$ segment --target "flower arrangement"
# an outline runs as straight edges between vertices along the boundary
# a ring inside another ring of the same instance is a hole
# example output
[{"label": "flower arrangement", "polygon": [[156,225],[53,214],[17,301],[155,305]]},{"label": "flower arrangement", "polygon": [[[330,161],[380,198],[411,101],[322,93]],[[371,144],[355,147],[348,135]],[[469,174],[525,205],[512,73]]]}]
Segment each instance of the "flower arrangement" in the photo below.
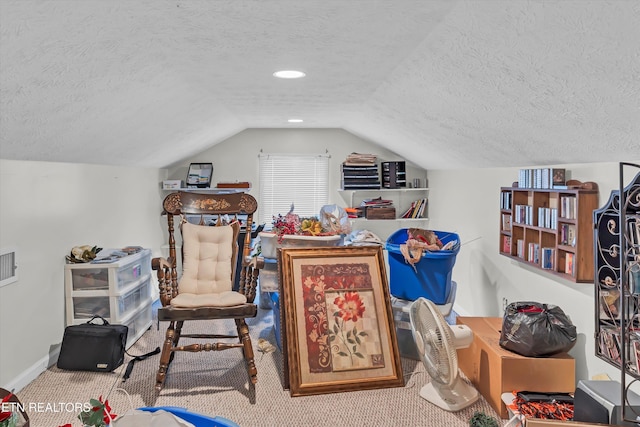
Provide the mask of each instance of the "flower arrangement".
[{"label": "flower arrangement", "polygon": [[278,214],[277,216],[273,216],[273,224],[272,231],[278,236],[278,243],[282,243],[285,235],[295,235],[318,236],[328,236],[338,234],[333,230],[327,230],[323,228],[323,226],[318,217],[310,217],[302,218],[298,215],[293,213],[293,206],[291,211],[285,215]]},{"label": "flower arrangement", "polygon": [[273,226],[272,230],[278,237],[278,242],[282,244],[283,236],[286,235],[295,235],[300,233],[300,228],[301,222],[299,216],[290,212],[283,216],[279,214],[273,217]]}]

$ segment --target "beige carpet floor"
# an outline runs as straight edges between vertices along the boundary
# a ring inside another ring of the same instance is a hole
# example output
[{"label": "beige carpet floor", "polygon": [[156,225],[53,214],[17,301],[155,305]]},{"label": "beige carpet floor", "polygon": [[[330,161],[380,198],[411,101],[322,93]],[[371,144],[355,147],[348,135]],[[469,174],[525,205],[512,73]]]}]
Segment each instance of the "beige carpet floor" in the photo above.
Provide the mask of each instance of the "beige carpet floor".
[{"label": "beige carpet floor", "polygon": [[[260,309],[257,317],[248,321],[253,339],[258,371],[258,381],[254,393],[250,392],[244,362],[239,348],[220,352],[178,353],[171,366],[164,389],[157,395],[154,390],[155,375],[159,359],[158,355],[136,363],[130,379],[124,383],[120,379],[130,357],[125,357],[125,364],[112,373],[70,372],[51,367],[17,394],[22,403],[82,403],[101,395],[107,396],[115,413],[121,414],[132,408],[154,406],[176,406],[210,416],[220,416],[233,421],[242,427],[261,426],[407,426],[468,427],[470,418],[478,410],[500,419],[482,397],[474,405],[455,413],[443,410],[419,397],[419,389],[430,380],[421,362],[402,357],[405,383],[404,387],[300,397],[291,397],[288,391],[283,390],[283,362],[280,350],[269,353],[257,351],[257,340],[262,337],[275,345],[272,310]],[[29,411],[33,427],[55,427],[68,423],[80,427],[76,412]],[[157,331],[154,312],[154,324],[128,351],[135,356],[152,350],[161,344],[166,326],[163,321]],[[199,321],[193,329],[185,325],[182,333],[199,332],[212,326],[212,321]],[[234,328],[233,322],[228,322],[221,332],[227,329],[230,333]],[[508,420],[500,420],[500,425],[505,425]]]}]

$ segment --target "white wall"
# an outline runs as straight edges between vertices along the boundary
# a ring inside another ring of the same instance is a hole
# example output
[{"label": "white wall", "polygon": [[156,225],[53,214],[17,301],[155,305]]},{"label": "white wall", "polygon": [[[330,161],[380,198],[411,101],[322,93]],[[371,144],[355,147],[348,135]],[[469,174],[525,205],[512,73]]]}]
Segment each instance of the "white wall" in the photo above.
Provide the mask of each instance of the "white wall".
[{"label": "white wall", "polygon": [[[430,227],[437,230],[456,231],[460,236],[462,246],[453,271],[453,278],[458,284],[456,302],[456,308],[465,315],[480,316],[503,316],[503,297],[510,301],[536,301],[558,305],[568,314],[577,328],[579,336],[578,342],[571,352],[576,361],[576,379],[588,379],[599,373],[608,373],[612,378],[619,379],[619,371],[594,356],[595,343],[593,337],[595,328],[594,311],[594,283],[575,284],[499,255],[499,188],[510,185],[517,180],[518,168],[502,168],[498,169],[446,170],[433,170],[428,172],[430,192]],[[571,179],[596,182],[599,186],[599,207],[607,202],[611,191],[618,188],[618,163],[555,165],[570,170]]]},{"label": "white wall", "polygon": [[64,258],[73,246],[87,244],[108,248],[136,245],[152,248],[158,256],[163,237],[160,221],[162,195],[159,184],[165,176],[166,170],[39,162],[0,160],[0,247],[16,247],[18,252],[18,282],[0,288],[0,385],[5,388],[22,387],[50,363],[55,362],[65,326]]},{"label": "white wall", "polygon": [[[345,205],[343,199],[337,191],[340,187],[341,174],[340,165],[351,152],[376,154],[379,161],[407,161],[407,179],[420,178],[423,183],[427,175],[425,171],[392,152],[341,129],[247,129],[201,153],[169,168],[168,178],[185,180],[190,162],[212,162],[214,168],[212,182],[212,187],[218,182],[250,181],[252,188],[251,194],[258,198],[259,174],[258,157],[261,151],[265,153],[287,153],[306,154],[326,153],[330,154],[329,204]],[[255,216],[259,218],[259,213]]]}]

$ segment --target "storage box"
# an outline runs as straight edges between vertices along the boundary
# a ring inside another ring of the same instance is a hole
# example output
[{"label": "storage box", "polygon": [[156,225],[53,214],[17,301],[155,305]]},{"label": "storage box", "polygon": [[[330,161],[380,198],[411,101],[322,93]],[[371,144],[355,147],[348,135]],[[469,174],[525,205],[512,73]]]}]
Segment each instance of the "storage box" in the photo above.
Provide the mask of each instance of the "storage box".
[{"label": "storage box", "polygon": [[118,323],[126,325],[128,328],[128,332],[126,345],[126,349],[129,349],[152,325],[152,300],[149,299],[141,304],[142,308],[136,312],[132,312]]},{"label": "storage box", "polygon": [[177,190],[183,187],[182,185],[182,181],[180,180],[164,180],[163,183],[163,189],[166,190]]},{"label": "storage box", "polygon": [[502,317],[457,317],[457,323],[469,326],[474,334],[474,339],[471,345],[467,348],[457,350],[459,368],[474,385],[477,389],[502,418],[508,418],[508,410],[502,399],[502,394],[517,391],[527,391],[573,393],[575,389],[575,361],[569,354],[561,354],[543,358],[533,358],[522,356],[504,349],[499,344],[500,331],[502,324]]},{"label": "storage box", "polygon": [[259,294],[259,307],[263,309],[272,309],[271,297],[270,294],[279,291],[279,285],[277,264],[276,260],[265,258],[265,262],[264,267],[260,270],[258,282]]},{"label": "storage box", "polygon": [[341,245],[343,240],[342,235],[322,236],[288,235],[283,236],[282,242],[278,242],[278,238],[275,233],[265,232],[260,232],[259,235],[261,242],[261,253],[264,258],[277,259],[277,248],[288,247],[314,247],[337,246]]},{"label": "storage box", "polygon": [[102,316],[109,321],[122,318],[136,311],[139,306],[151,300],[151,275],[149,274],[137,282],[132,283],[130,287],[124,288],[119,295],[109,295],[104,291],[94,291],[76,292],[70,297],[66,297],[72,301],[67,301],[67,307],[73,307],[73,311],[67,314],[68,324],[75,324],[82,323],[96,315]]},{"label": "storage box", "polygon": [[421,360],[413,336],[411,328],[409,311],[410,305],[414,302],[410,301],[399,300],[395,298],[392,298],[392,309],[396,331],[399,352],[402,358],[403,357],[415,360]]},{"label": "storage box", "polygon": [[396,212],[395,207],[391,207],[385,206],[387,207],[366,207],[365,216],[368,219],[396,219]]},{"label": "storage box", "polygon": [[[411,328],[409,311],[413,301],[402,300],[395,297],[391,297],[392,308],[396,330],[397,339],[400,355],[404,357],[416,360],[421,360],[420,356],[416,347]],[[447,322],[455,325],[455,315],[450,317],[455,296],[457,287],[456,281],[452,281],[451,291],[446,304],[436,306]]]},{"label": "storage box", "polygon": [[[76,291],[88,291],[109,290],[108,294],[112,296],[120,295],[122,290],[141,278],[150,274],[151,270],[151,252],[148,248],[143,250],[135,254],[123,257],[114,262],[101,264],[92,263],[74,264],[65,264],[65,283],[67,296]],[[105,256],[114,251],[114,249],[105,249],[98,253],[98,258]],[[113,286],[110,289],[110,282]]]},{"label": "storage box", "polygon": [[390,285],[390,291],[392,295],[398,298],[412,301],[422,297],[426,298],[439,305],[445,304],[450,293],[452,271],[460,246],[459,236],[455,233],[439,231],[433,231],[443,244],[456,241],[453,250],[436,251],[424,252],[422,258],[413,267],[406,262],[399,246],[407,242],[408,234],[408,228],[396,230],[387,240],[386,247],[388,254]]},{"label": "storage box", "polygon": [[236,182],[232,183],[220,182],[215,186],[218,188],[232,188],[230,189],[236,188],[240,188],[247,189],[251,188],[251,186],[249,182]]}]

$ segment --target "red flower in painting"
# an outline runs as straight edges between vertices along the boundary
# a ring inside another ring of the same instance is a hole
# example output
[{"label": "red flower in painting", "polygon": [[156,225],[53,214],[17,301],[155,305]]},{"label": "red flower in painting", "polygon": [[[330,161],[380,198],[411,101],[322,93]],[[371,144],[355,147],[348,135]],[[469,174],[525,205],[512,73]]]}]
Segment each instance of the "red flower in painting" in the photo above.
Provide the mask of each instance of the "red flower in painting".
[{"label": "red flower in painting", "polygon": [[362,317],[365,310],[365,307],[358,293],[356,292],[347,292],[342,296],[335,297],[334,304],[340,308],[340,315],[344,321],[351,321],[355,322]]}]

